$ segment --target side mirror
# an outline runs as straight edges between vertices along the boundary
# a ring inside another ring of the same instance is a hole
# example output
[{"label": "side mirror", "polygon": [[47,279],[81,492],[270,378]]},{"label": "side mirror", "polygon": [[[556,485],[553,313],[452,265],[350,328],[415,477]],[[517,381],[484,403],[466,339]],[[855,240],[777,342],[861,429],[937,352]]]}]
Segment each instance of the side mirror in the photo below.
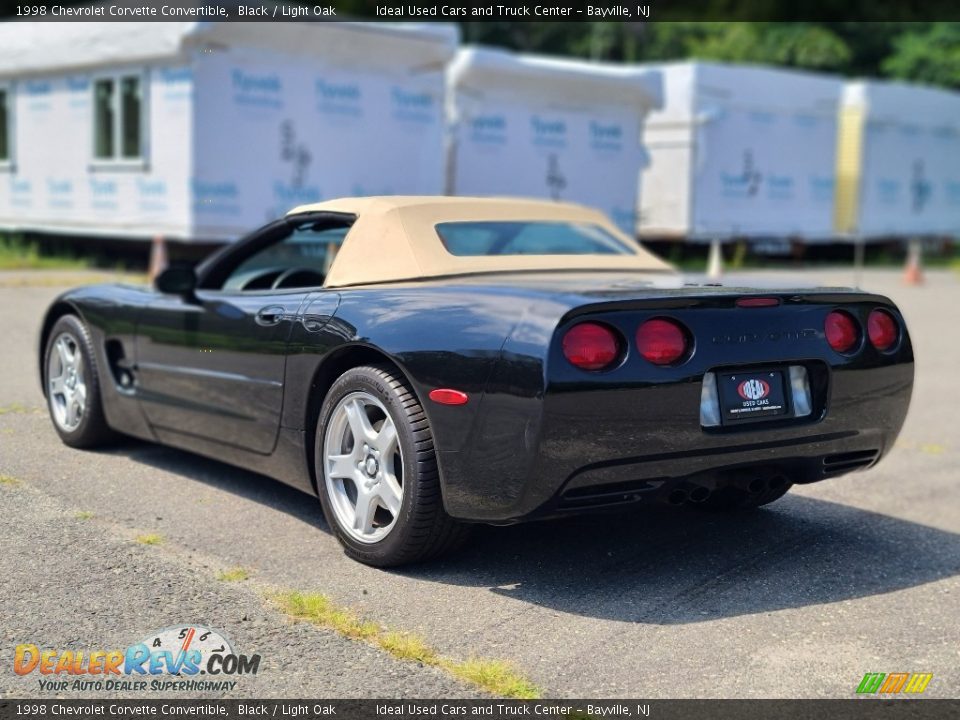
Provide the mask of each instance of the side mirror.
[{"label": "side mirror", "polygon": [[166,294],[176,295],[187,298],[192,297],[197,284],[197,278],[193,268],[181,266],[171,266],[160,273],[155,279],[154,284],[157,290]]}]

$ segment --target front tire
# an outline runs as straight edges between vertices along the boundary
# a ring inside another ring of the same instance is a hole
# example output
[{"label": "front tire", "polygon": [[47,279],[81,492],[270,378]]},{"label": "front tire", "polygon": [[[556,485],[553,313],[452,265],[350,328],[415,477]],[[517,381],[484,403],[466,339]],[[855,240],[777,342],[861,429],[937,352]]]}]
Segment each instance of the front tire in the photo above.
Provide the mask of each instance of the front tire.
[{"label": "front tire", "polygon": [[55,429],[64,443],[74,448],[91,448],[107,444],[118,437],[109,427],[104,416],[100,390],[100,384],[92,341],[85,325],[76,315],[68,314],[58,319],[50,332],[44,354],[44,380],[48,409]]},{"label": "front tire", "polygon": [[387,567],[423,561],[454,550],[466,538],[468,527],[449,517],[443,507],[433,437],[427,417],[409,384],[396,370],[383,366],[362,366],[349,370],[334,382],[320,410],[315,441],[315,469],[320,499],[326,520],[349,556],[368,565]]}]

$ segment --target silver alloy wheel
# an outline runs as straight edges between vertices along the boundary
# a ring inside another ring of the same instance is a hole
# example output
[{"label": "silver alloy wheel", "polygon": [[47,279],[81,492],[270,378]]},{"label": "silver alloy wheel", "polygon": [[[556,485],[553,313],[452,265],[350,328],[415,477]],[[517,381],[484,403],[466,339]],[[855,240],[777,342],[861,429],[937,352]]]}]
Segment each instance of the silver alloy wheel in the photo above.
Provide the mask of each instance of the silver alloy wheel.
[{"label": "silver alloy wheel", "polygon": [[53,418],[59,428],[66,432],[74,432],[82,422],[87,402],[87,388],[83,358],[77,338],[69,332],[63,332],[55,339],[48,361],[47,378],[48,400]]},{"label": "silver alloy wheel", "polygon": [[378,398],[364,391],[354,391],[343,397],[333,410],[325,432],[323,449],[325,484],[329,500],[341,528],[357,541],[364,543],[375,543],[385,538],[393,528],[399,515],[403,497],[403,458],[393,418]]}]

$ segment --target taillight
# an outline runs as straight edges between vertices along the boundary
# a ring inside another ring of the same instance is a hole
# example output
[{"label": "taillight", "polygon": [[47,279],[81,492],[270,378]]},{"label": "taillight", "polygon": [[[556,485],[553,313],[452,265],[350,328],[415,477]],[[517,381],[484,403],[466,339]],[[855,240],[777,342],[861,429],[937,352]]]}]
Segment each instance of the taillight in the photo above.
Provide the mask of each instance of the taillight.
[{"label": "taillight", "polygon": [[573,327],[563,336],[562,347],[564,355],[569,362],[580,369],[592,371],[602,370],[612,365],[621,355],[621,343],[617,334],[609,327],[596,323],[584,322]]},{"label": "taillight", "polygon": [[678,323],[666,319],[656,318],[644,322],[638,329],[636,335],[636,341],[639,352],[648,361],[657,365],[669,365],[676,362],[688,353],[689,347],[688,335]]},{"label": "taillight", "polygon": [[867,328],[869,337],[871,342],[875,348],[881,351],[885,351],[894,346],[898,339],[899,331],[897,323],[890,313],[878,309],[871,312],[868,318]]},{"label": "taillight", "polygon": [[835,351],[845,353],[855,348],[859,341],[859,330],[856,320],[848,313],[841,311],[833,311],[828,314],[825,321],[825,334],[828,342]]}]

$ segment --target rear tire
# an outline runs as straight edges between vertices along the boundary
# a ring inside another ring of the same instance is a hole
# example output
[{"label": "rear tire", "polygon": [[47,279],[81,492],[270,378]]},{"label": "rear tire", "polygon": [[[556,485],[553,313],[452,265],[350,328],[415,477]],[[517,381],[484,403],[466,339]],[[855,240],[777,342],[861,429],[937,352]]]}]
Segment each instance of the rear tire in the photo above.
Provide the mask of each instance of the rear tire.
[{"label": "rear tire", "polygon": [[44,387],[48,409],[55,429],[64,443],[74,448],[93,448],[114,442],[119,436],[107,425],[103,410],[98,370],[92,341],[85,325],[76,315],[68,314],[58,319],[50,332],[44,354]]},{"label": "rear tire", "polygon": [[776,484],[772,487],[768,484],[760,492],[754,492],[734,487],[725,487],[715,492],[702,503],[690,503],[695,508],[710,512],[731,513],[751,511],[774,502],[784,496],[792,488],[792,484],[783,479],[782,484]]},{"label": "rear tire", "polygon": [[373,365],[350,369],[334,382],[320,409],[315,440],[315,470],[319,496],[326,520],[349,556],[371,566],[388,567],[423,561],[453,551],[465,541],[470,528],[448,516],[444,510],[432,434],[426,414],[406,380],[394,368]]}]

